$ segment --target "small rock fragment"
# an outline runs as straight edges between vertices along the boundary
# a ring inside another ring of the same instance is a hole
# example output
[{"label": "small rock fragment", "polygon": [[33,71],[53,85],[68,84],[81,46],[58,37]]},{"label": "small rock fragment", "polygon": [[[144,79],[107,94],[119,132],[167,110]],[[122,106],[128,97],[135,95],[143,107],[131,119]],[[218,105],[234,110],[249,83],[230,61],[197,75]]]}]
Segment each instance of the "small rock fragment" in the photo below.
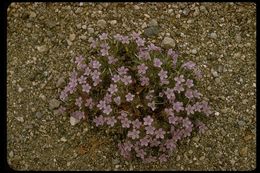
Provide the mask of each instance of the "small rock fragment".
[{"label": "small rock fragment", "polygon": [[76,35],[74,34],[70,34],[69,39],[70,41],[74,41],[76,37]]},{"label": "small rock fragment", "polygon": [[41,45],[43,46],[38,46],[36,47],[39,52],[44,52],[48,50],[47,46],[45,45]]},{"label": "small rock fragment", "polygon": [[162,42],[162,45],[167,47],[168,46],[174,48],[175,46],[175,41],[173,39],[169,37],[165,37]]},{"label": "small rock fragment", "polygon": [[113,20],[109,21],[110,24],[113,25],[117,24],[117,20]]},{"label": "small rock fragment", "polygon": [[35,18],[36,17],[36,13],[35,12],[31,12],[29,17],[31,18]]},{"label": "small rock fragment", "polygon": [[49,105],[50,109],[54,109],[59,107],[60,103],[61,102],[56,99],[52,99],[51,101],[50,99]]},{"label": "small rock fragment", "polygon": [[152,26],[152,27],[145,28],[144,31],[144,35],[147,35],[145,36],[150,37],[158,35],[159,31],[159,28],[157,27]]},{"label": "small rock fragment", "polygon": [[158,26],[158,24],[157,20],[153,19],[148,23],[148,27],[149,25],[150,27],[153,26]]},{"label": "small rock fragment", "polygon": [[61,87],[65,84],[65,80],[62,76],[61,78],[59,78],[56,84],[56,87]]},{"label": "small rock fragment", "polygon": [[81,121],[71,116],[70,119],[70,124],[73,126],[80,122]]},{"label": "small rock fragment", "polygon": [[211,33],[210,36],[210,38],[215,39],[217,38],[217,34],[215,33]]},{"label": "small rock fragment", "polygon": [[102,28],[105,28],[106,26],[106,21],[103,19],[97,21],[97,25]]},{"label": "small rock fragment", "polygon": [[23,123],[24,122],[24,118],[22,117],[16,117],[16,118],[18,121]]}]

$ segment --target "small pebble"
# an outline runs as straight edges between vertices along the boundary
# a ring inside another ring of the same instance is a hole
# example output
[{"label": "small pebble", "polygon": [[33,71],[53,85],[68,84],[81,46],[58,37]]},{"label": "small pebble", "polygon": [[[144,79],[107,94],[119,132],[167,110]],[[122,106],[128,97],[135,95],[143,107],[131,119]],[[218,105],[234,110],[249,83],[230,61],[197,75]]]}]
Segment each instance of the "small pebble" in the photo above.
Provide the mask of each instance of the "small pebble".
[{"label": "small pebble", "polygon": [[201,161],[205,159],[205,156],[201,156],[199,159],[200,161],[201,159]]},{"label": "small pebble", "polygon": [[87,26],[86,25],[82,25],[82,29],[87,29]]},{"label": "small pebble", "polygon": [[69,39],[70,41],[74,41],[76,37],[76,35],[74,34],[70,34]]},{"label": "small pebble", "polygon": [[36,118],[40,119],[41,118],[43,114],[40,112],[36,112],[35,117],[36,115]]},{"label": "small pebble", "polygon": [[36,47],[39,52],[46,52],[48,49],[46,45],[41,45],[43,46],[38,46]]},{"label": "small pebble", "polygon": [[101,19],[97,21],[97,25],[102,28],[105,28],[106,26],[106,21],[103,19]]},{"label": "small pebble", "polygon": [[118,24],[117,23],[117,21],[116,20],[112,20],[108,22],[112,25]]},{"label": "small pebble", "polygon": [[20,87],[18,89],[19,94],[20,93],[24,90],[24,89]]},{"label": "small pebble", "polygon": [[216,39],[217,38],[217,34],[215,33],[211,33],[210,36],[212,39]]},{"label": "small pebble", "polygon": [[172,38],[168,37],[165,37],[162,42],[162,45],[165,46],[169,46],[173,48],[175,47],[175,42]]},{"label": "small pebble", "polygon": [[24,122],[24,118],[22,117],[16,117],[16,118],[18,121],[23,123]]},{"label": "small pebble", "polygon": [[197,54],[197,50],[196,49],[192,49],[191,53],[193,54]]},{"label": "small pebble", "polygon": [[91,34],[94,33],[94,30],[95,29],[91,28],[86,29],[89,31],[87,32]]},{"label": "small pebble", "polygon": [[61,102],[56,99],[52,99],[51,101],[50,99],[49,105],[50,109],[54,109],[59,107],[60,103]]},{"label": "small pebble", "polygon": [[31,12],[29,17],[31,18],[35,18],[36,17],[36,13],[35,12]]},{"label": "small pebble", "polygon": [[64,137],[63,136],[60,140],[60,141],[65,142],[68,140]]},{"label": "small pebble", "polygon": [[10,151],[9,153],[9,157],[12,158],[14,156],[13,151]]}]

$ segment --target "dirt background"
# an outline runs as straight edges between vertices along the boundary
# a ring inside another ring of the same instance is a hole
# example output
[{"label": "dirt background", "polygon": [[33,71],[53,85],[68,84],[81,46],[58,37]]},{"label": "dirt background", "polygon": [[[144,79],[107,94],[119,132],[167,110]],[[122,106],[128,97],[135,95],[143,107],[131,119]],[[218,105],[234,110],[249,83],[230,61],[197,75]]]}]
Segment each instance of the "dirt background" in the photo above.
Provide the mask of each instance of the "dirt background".
[{"label": "dirt background", "polygon": [[[7,60],[7,107],[8,162],[11,168],[18,170],[251,170],[256,168],[256,4],[252,3],[12,3],[7,10],[8,15],[7,36],[8,49]],[[80,54],[87,56],[89,50],[87,41],[89,37],[104,32],[111,34],[120,33],[127,33],[138,30],[159,45],[165,37],[172,38],[176,44],[175,49],[181,53],[181,57],[193,60],[200,65],[205,77],[201,87],[201,92],[208,98],[214,109],[214,116],[208,122],[209,130],[203,135],[197,135],[182,142],[173,157],[166,164],[143,164],[137,160],[129,162],[121,158],[117,152],[115,139],[102,131],[97,131],[86,123],[71,126],[68,117],[57,115],[50,104],[50,99],[58,99],[58,85],[62,85],[58,79],[62,77],[66,79],[72,67],[71,59]]]}]

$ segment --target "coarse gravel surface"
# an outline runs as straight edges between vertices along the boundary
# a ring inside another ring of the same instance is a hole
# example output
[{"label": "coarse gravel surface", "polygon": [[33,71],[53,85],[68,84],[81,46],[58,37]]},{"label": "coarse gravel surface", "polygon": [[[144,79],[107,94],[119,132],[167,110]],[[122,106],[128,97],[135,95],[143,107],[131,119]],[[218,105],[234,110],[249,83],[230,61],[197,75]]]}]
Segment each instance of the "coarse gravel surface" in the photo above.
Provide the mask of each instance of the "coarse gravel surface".
[{"label": "coarse gravel surface", "polygon": [[[229,3],[12,3],[8,9],[7,41],[8,45],[7,54],[7,140],[8,163],[14,170],[252,170],[256,168],[256,3],[234,3]],[[71,127],[68,116],[59,116],[56,109],[59,105],[58,95],[72,68],[71,59],[80,54],[87,56],[89,50],[87,41],[89,37],[104,32],[111,34],[122,33],[126,34],[133,31],[140,31],[150,40],[159,45],[164,41],[172,42],[173,48],[181,53],[180,58],[193,60],[200,65],[205,77],[200,85],[201,92],[208,98],[214,110],[214,115],[208,122],[208,131],[204,134],[199,134],[190,139],[184,140],[178,147],[170,161],[164,164],[143,164],[137,160],[131,161],[126,161],[117,154],[116,141],[113,136],[109,136],[104,130],[97,130],[84,122]]]}]

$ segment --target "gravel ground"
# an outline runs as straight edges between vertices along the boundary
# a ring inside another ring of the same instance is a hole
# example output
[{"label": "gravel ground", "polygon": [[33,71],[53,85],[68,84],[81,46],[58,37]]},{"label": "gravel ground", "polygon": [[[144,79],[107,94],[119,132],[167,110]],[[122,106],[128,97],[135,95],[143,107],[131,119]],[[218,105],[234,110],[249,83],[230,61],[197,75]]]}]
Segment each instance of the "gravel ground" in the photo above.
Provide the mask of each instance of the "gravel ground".
[{"label": "gravel ground", "polygon": [[[8,163],[14,170],[251,170],[256,168],[256,4],[251,3],[111,3],[12,3],[8,9],[8,32],[7,38],[8,46],[7,71],[8,77],[7,85],[8,107],[7,111]],[[175,50],[181,51],[181,58],[190,59],[201,65],[205,77],[200,87],[202,92],[210,101],[215,111],[215,116],[208,121],[209,130],[203,135],[198,135],[181,143],[173,157],[165,164],[143,164],[137,161],[127,162],[118,155],[115,141],[102,130],[98,131],[86,123],[71,126],[68,117],[57,115],[54,110],[58,103],[52,103],[51,99],[57,99],[59,91],[58,86],[65,84],[58,78],[68,76],[68,71],[72,69],[71,59],[80,54],[88,55],[87,41],[89,36],[104,32],[111,34],[132,32],[133,30],[143,32],[151,40],[160,45],[165,37],[172,38],[175,44]]]}]

